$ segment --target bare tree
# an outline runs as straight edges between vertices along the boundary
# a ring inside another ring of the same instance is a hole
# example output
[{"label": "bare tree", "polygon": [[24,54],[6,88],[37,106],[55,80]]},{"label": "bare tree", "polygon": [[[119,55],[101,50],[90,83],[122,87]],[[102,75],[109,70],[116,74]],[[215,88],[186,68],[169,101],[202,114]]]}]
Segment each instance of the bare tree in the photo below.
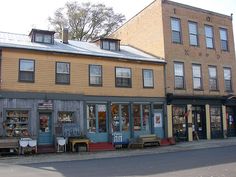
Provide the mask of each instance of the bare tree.
[{"label": "bare tree", "polygon": [[73,39],[83,41],[89,41],[101,37],[108,35],[121,25],[124,20],[125,20],[125,16],[121,14],[116,14],[112,8],[108,8],[103,4],[95,4],[85,3],[79,4],[76,2],[67,2],[64,7],[60,8],[56,10],[53,17],[49,17],[48,19],[50,23],[53,27],[55,31],[61,34],[63,27],[69,27],[69,35],[70,39]]}]

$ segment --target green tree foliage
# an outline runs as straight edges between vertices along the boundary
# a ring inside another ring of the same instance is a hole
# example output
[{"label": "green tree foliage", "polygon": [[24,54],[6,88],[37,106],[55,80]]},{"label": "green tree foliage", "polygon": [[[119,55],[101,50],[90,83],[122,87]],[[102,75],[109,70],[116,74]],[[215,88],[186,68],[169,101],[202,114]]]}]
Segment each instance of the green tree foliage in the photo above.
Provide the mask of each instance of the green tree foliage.
[{"label": "green tree foliage", "polygon": [[60,8],[56,10],[53,17],[49,17],[49,21],[53,28],[57,32],[61,35],[63,27],[68,27],[69,31],[69,38],[75,40],[85,41],[89,41],[94,39],[108,35],[121,25],[124,20],[125,20],[125,16],[121,14],[114,13],[113,9],[107,7],[103,4],[98,4],[84,3],[80,4],[76,2],[67,2],[64,7]]}]

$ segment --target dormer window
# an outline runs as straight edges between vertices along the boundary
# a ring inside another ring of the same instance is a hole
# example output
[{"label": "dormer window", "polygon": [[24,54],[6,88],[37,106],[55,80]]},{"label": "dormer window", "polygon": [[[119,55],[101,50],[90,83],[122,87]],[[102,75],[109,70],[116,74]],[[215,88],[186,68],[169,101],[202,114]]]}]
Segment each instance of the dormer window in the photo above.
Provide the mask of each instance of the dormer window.
[{"label": "dormer window", "polygon": [[56,32],[52,31],[40,30],[36,29],[32,29],[31,33],[30,31],[31,41],[34,42],[38,43],[53,44],[54,42],[54,33]]},{"label": "dormer window", "polygon": [[101,40],[100,38],[100,43],[101,49],[115,51],[119,51],[120,49],[120,40],[116,39],[106,38],[102,38]]}]

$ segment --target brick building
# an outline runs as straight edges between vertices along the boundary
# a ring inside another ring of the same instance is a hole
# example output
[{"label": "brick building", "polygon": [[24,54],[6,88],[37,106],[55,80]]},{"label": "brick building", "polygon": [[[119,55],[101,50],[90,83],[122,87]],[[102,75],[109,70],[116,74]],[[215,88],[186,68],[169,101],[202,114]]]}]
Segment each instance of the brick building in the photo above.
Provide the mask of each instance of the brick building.
[{"label": "brick building", "polygon": [[220,138],[227,136],[236,136],[236,111],[235,91],[236,87],[236,71],[235,50],[232,26],[232,16],[229,16],[190,6],[166,0],[156,0],[141,11],[112,34],[112,37],[120,39],[123,44],[129,45],[154,55],[164,58],[167,62],[165,76],[165,85],[167,101],[167,116],[166,116],[168,135],[170,137],[175,136],[180,140],[187,140],[191,141],[198,137],[202,139]]}]

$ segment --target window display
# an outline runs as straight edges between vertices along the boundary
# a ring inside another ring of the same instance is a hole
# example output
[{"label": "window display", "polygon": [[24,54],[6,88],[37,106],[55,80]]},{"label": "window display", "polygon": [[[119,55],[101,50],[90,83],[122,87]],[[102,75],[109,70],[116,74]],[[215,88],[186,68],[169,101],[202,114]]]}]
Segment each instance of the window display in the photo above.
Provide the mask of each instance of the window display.
[{"label": "window display", "polygon": [[141,114],[140,105],[133,105],[133,109],[134,123],[134,131],[140,131],[141,129]]},{"label": "window display", "polygon": [[114,132],[125,131],[129,131],[129,106],[124,104],[113,104],[111,109],[112,117],[112,131]]},{"label": "window display", "polygon": [[95,113],[96,105],[94,104],[89,104],[91,105],[87,105],[87,128],[88,132],[96,132],[96,111]]},{"label": "window display", "polygon": [[72,123],[73,121],[73,112],[58,112],[58,122],[63,123]]},{"label": "window display", "polygon": [[211,124],[211,128],[212,138],[220,138],[222,135],[222,124],[221,120],[222,122],[221,113],[221,108],[217,106],[211,106],[210,109],[210,114]]},{"label": "window display", "polygon": [[28,124],[29,120],[29,112],[27,111],[17,111],[13,110],[15,111],[6,111],[6,121],[4,123],[4,127],[6,131],[6,136],[11,137],[24,137],[29,136]]}]

